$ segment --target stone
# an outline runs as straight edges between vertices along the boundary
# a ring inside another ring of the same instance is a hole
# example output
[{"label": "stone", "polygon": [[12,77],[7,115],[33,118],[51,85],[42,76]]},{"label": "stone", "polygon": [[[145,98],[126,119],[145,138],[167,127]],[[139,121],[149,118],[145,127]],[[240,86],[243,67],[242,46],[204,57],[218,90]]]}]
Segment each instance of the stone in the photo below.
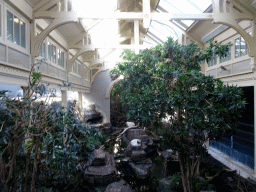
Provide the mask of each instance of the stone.
[{"label": "stone", "polygon": [[106,165],[106,155],[104,151],[100,149],[98,149],[94,151],[93,162],[92,161],[92,166],[101,166]]},{"label": "stone", "polygon": [[114,156],[100,149],[94,151],[93,155],[89,160],[83,167],[83,176],[84,180],[86,180],[94,186],[100,186],[107,185],[111,183],[116,181],[118,175],[115,166]]},{"label": "stone", "polygon": [[153,165],[152,160],[148,159],[144,159],[146,160],[142,160],[138,163],[139,162],[131,162],[133,161],[128,162],[128,164],[131,168],[133,171],[135,175],[138,179],[146,179],[150,174],[150,169]]},{"label": "stone", "polygon": [[138,150],[142,150],[142,147],[141,140],[137,139],[135,139],[131,141],[127,147],[125,154],[126,156],[131,157],[131,154],[133,150],[140,151]]},{"label": "stone", "polygon": [[120,181],[109,184],[106,189],[105,192],[131,192],[133,191],[129,184],[122,179]]},{"label": "stone", "polygon": [[131,155],[131,159],[136,162],[139,162],[146,159],[146,154],[144,150],[139,150],[141,151],[132,151]]},{"label": "stone", "polygon": [[126,126],[129,127],[135,127],[135,126],[134,122],[126,122]]},{"label": "stone", "polygon": [[141,140],[142,143],[148,143],[150,141],[148,135],[139,135],[137,138]]}]

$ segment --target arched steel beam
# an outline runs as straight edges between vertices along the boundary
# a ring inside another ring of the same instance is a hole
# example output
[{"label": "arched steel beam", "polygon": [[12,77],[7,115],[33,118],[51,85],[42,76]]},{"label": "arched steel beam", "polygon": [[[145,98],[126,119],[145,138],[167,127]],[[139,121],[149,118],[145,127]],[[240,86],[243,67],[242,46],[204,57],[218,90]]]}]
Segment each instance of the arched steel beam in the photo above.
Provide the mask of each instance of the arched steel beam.
[{"label": "arched steel beam", "polygon": [[84,45],[84,47],[78,51],[74,57],[71,58],[73,59],[68,60],[67,63],[67,72],[71,72],[72,70],[72,68],[73,64],[78,57],[83,54],[89,51],[95,51],[95,49],[93,45]]},{"label": "arched steel beam", "polygon": [[123,80],[123,76],[119,76],[116,80],[112,81],[111,82],[108,87],[106,91],[106,98],[109,99],[112,91],[115,84],[122,80]]}]

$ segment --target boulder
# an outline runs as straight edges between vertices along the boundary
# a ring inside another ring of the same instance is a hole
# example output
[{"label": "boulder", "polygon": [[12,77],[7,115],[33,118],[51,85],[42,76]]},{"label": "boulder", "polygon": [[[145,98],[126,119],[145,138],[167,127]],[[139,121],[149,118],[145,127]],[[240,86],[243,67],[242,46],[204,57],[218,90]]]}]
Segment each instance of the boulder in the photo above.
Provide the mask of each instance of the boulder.
[{"label": "boulder", "polygon": [[129,184],[122,179],[120,181],[109,184],[106,189],[105,192],[131,192],[133,191]]},{"label": "boulder", "polygon": [[99,149],[96,149],[94,152],[92,163],[92,166],[101,166],[106,165],[106,154],[103,150]]},{"label": "boulder", "polygon": [[118,175],[115,166],[114,156],[102,150],[95,150],[92,157],[89,160],[82,169],[84,174],[84,179],[86,180],[94,186],[98,186],[107,185],[111,183],[116,181]]},{"label": "boulder", "polygon": [[132,151],[131,156],[132,161],[137,162],[139,162],[146,159],[146,154],[144,150],[139,150],[141,151]]},{"label": "boulder", "polygon": [[140,163],[136,163],[136,162],[129,161],[128,164],[131,168],[133,171],[135,175],[138,179],[146,179],[150,174],[150,169],[153,165],[152,161],[149,159],[144,159],[146,160],[141,160]]}]

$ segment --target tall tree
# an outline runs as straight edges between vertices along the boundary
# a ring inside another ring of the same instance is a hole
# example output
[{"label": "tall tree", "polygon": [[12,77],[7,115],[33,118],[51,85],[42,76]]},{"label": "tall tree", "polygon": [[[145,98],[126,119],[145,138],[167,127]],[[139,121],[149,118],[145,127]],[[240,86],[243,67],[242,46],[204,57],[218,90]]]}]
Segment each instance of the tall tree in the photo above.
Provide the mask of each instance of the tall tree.
[{"label": "tall tree", "polygon": [[206,150],[204,144],[208,139],[216,139],[223,133],[229,130],[234,130],[237,125],[237,121],[245,102],[242,98],[242,90],[234,86],[224,85],[222,81],[211,76],[206,76],[200,72],[200,64],[211,59],[214,54],[221,57],[225,57],[228,51],[229,45],[223,45],[213,40],[209,42],[209,45],[203,53],[201,49],[197,44],[182,45],[175,43],[170,37],[164,45],[159,45],[151,49],[146,49],[137,54],[131,51],[125,51],[122,56],[125,61],[117,65],[111,72],[112,79],[114,79],[123,74],[124,80],[115,85],[114,94],[118,92],[117,96],[124,106],[128,109],[127,113],[129,118],[142,126],[150,128],[156,128],[160,126],[163,118],[169,118],[169,122],[172,126],[168,129],[170,145],[173,149],[178,152],[183,185],[185,192],[196,191],[198,186],[196,185],[199,174],[200,159]]}]

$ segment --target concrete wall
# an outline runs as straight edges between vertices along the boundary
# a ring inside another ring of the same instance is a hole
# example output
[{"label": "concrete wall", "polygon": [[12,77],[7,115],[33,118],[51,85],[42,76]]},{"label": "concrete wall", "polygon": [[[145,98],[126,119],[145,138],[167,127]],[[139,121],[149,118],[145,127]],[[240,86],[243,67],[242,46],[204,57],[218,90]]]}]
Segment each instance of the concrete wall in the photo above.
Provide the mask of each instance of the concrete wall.
[{"label": "concrete wall", "polygon": [[88,102],[89,103],[95,103],[98,110],[103,113],[104,119],[104,123],[110,123],[110,99],[107,99],[106,96],[106,92],[109,85],[111,81],[111,78],[109,74],[109,70],[101,72],[95,77],[95,78],[93,83],[91,87],[91,93],[89,94],[83,93],[83,95]]}]

